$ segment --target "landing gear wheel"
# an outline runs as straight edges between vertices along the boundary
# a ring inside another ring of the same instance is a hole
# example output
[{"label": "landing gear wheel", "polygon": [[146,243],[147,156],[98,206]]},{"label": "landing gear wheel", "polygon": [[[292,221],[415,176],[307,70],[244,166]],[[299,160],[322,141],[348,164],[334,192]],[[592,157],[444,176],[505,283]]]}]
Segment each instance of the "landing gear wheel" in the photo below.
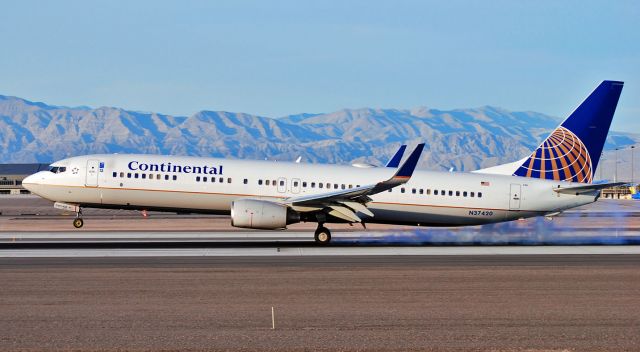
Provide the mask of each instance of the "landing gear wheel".
[{"label": "landing gear wheel", "polygon": [[83,219],[81,218],[77,218],[73,220],[73,226],[76,228],[81,228],[83,225]]},{"label": "landing gear wheel", "polygon": [[314,237],[317,244],[325,245],[329,243],[331,240],[331,233],[328,228],[323,227],[319,227],[316,231]]}]

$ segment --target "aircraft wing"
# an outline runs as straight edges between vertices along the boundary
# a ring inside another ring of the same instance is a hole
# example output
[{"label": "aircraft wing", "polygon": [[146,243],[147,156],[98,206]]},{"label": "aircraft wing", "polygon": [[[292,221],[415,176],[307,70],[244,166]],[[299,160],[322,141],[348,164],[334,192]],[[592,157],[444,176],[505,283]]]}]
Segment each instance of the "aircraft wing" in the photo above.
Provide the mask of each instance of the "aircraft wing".
[{"label": "aircraft wing", "polygon": [[282,202],[299,211],[315,211],[325,209],[329,210],[328,214],[353,222],[361,222],[361,219],[354,212],[360,212],[372,216],[374,215],[366,208],[366,203],[372,200],[369,196],[386,191],[407,182],[412,176],[424,147],[424,144],[419,144],[403,164],[398,169],[392,177],[374,184],[368,185],[330,192],[305,196],[287,198]]},{"label": "aircraft wing", "polygon": [[558,193],[577,195],[583,193],[587,193],[603,189],[627,184],[627,182],[614,182],[612,183],[588,184],[577,186],[567,187],[555,188],[552,190]]}]

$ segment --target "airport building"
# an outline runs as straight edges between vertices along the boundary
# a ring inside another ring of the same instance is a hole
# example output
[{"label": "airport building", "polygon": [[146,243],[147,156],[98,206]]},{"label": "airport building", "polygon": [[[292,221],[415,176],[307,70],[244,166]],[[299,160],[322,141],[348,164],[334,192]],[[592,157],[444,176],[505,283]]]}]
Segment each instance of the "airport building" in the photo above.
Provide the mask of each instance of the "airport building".
[{"label": "airport building", "polygon": [[17,194],[30,194],[30,192],[22,187],[22,180],[28,176],[39,171],[48,169],[49,164],[44,164],[34,163],[32,164],[0,164],[0,195]]}]

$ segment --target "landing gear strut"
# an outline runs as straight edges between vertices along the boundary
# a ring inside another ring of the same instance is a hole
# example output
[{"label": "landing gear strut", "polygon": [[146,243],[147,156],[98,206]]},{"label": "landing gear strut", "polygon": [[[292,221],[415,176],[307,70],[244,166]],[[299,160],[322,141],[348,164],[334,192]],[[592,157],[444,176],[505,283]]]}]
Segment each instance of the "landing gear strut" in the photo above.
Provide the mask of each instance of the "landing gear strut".
[{"label": "landing gear strut", "polygon": [[326,228],[321,224],[319,224],[314,237],[317,244],[325,245],[329,243],[331,240],[331,234],[330,230]]},{"label": "landing gear strut", "polygon": [[84,224],[82,217],[82,212],[80,208],[78,208],[78,212],[76,213],[76,217],[73,221],[73,225],[75,228],[79,228],[83,227],[83,222]]}]

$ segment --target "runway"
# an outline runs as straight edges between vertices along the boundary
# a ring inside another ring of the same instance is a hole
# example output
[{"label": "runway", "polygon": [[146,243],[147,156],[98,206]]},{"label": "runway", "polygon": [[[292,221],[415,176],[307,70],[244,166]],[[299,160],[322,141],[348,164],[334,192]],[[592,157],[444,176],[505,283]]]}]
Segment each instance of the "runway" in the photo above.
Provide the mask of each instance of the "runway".
[{"label": "runway", "polygon": [[[636,255],[497,255],[476,256],[292,256],[132,257],[0,258],[0,279],[4,283],[0,295],[0,350],[91,350],[110,351],[133,350],[198,351],[220,350],[241,351],[251,350],[274,351],[312,350],[325,351],[365,350],[446,351],[634,351],[640,349],[640,297],[640,257]],[[276,328],[272,330],[272,306]]]},{"label": "runway", "polygon": [[[0,351],[130,350],[201,351],[215,350],[314,351],[373,350],[378,351],[640,351],[640,203],[607,202],[550,221],[542,218],[483,227],[435,229],[381,226],[332,226],[333,242],[327,247],[313,243],[313,224],[297,224],[287,231],[250,231],[231,228],[225,217],[154,214],[144,218],[133,212],[87,213],[83,230],[70,229],[71,216],[53,214],[45,203],[35,210],[12,200],[0,218]],[[276,327],[272,330],[272,306]]]},{"label": "runway", "polygon": [[554,243],[547,239],[536,242],[519,243],[515,237],[504,237],[499,240],[478,243],[475,237],[470,239],[458,238],[456,242],[446,239],[438,241],[432,236],[426,239],[414,238],[403,232],[336,232],[331,246],[321,246],[314,243],[310,232],[281,232],[264,234],[254,231],[226,233],[218,232],[123,232],[119,233],[97,232],[86,232],[78,233],[60,232],[0,233],[0,257],[148,257],[265,256],[282,257],[323,256],[327,257],[346,256],[423,256],[514,255],[575,255],[640,254],[640,237],[632,235],[615,235],[604,238],[583,235],[579,238],[557,236]]}]

